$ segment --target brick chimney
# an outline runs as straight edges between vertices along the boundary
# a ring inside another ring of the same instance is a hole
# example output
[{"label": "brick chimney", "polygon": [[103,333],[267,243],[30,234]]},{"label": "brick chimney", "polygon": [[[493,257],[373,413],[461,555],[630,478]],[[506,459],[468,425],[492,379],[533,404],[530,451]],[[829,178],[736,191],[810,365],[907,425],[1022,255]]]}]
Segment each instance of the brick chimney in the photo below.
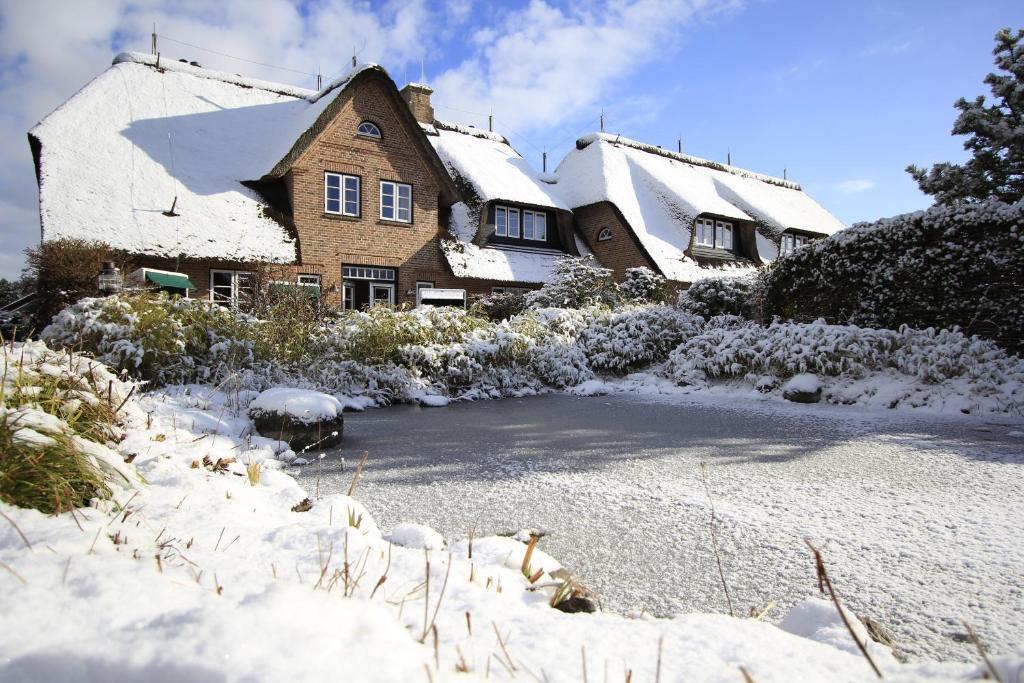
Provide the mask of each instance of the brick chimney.
[{"label": "brick chimney", "polygon": [[409,106],[413,114],[418,121],[422,123],[432,124],[434,121],[434,112],[430,100],[433,90],[425,85],[414,83],[410,83],[401,89],[400,94]]}]

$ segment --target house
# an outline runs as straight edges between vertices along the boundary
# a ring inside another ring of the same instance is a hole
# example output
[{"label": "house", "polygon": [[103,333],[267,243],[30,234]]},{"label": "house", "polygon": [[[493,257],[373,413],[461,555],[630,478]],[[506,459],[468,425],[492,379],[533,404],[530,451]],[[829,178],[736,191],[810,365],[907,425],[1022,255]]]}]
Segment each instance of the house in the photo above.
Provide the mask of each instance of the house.
[{"label": "house", "polygon": [[682,285],[710,275],[742,274],[809,239],[841,230],[842,224],[803,193],[796,184],[604,134],[581,137],[553,174],[537,173],[502,135],[435,119],[429,86],[413,83],[399,89],[381,66],[362,64],[318,91],[251,79],[153,55],[126,53],[28,133],[38,180],[43,240],[67,237],[98,240],[132,255],[135,280],[227,306],[246,303],[260,287],[297,287],[332,304],[358,309],[370,304],[465,303],[469,296],[524,291],[548,282],[560,257],[593,254],[621,279],[628,267],[645,266]]},{"label": "house", "polygon": [[186,275],[194,294],[228,306],[245,301],[263,279],[309,286],[332,302],[355,308],[373,301],[414,303],[418,286],[457,286],[437,244],[461,195],[416,118],[416,107],[423,109],[423,88],[408,86],[400,92],[381,67],[362,64],[318,92],[250,79],[152,55],[128,53],[117,56],[110,67],[29,132],[39,185],[42,239],[73,237],[98,240],[131,253],[136,267]]},{"label": "house", "polygon": [[581,137],[556,169],[557,182],[554,187],[573,212],[578,229],[597,258],[621,280],[627,268],[644,266],[683,286],[710,276],[741,276],[791,250],[815,238],[833,234],[845,226],[801,190],[799,184],[607,134],[597,133]]},{"label": "house", "polygon": [[429,139],[463,194],[463,200],[452,207],[447,238],[441,241],[441,249],[451,271],[470,292],[483,295],[525,291],[550,281],[555,263],[561,256],[590,254],[585,242],[576,232],[572,213],[547,179],[537,173],[500,134],[435,120],[422,125]]}]

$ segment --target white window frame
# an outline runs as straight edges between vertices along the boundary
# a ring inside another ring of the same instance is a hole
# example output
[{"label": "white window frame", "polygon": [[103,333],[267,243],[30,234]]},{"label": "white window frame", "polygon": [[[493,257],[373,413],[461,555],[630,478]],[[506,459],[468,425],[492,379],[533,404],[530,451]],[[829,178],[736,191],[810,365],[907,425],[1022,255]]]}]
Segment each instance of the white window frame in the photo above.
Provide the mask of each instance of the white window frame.
[{"label": "white window frame", "polygon": [[342,287],[342,305],[344,310],[354,310],[354,291],[355,287],[353,282],[343,282]]},{"label": "white window frame", "polygon": [[342,273],[343,280],[362,280],[385,281],[396,281],[396,272],[394,268],[389,268],[370,266],[342,266]]},{"label": "white window frame", "polygon": [[695,244],[702,246],[714,246],[714,224],[710,219],[698,218],[695,224]]},{"label": "white window frame", "polygon": [[369,284],[369,305],[371,306],[378,305],[379,301],[375,296],[374,288],[380,288],[387,289],[389,293],[388,304],[393,306],[395,303],[395,282],[379,282],[371,281]]},{"label": "white window frame", "polygon": [[[324,210],[327,214],[359,217],[361,213],[361,180],[359,176],[334,172],[325,171],[324,178]],[[331,200],[328,195],[329,188],[329,181],[331,177],[338,178],[339,196],[337,200]],[[329,201],[338,201],[338,210],[330,210]],[[354,204],[354,211],[348,211],[348,203]],[[351,201],[348,196],[351,191],[355,195]],[[353,186],[349,185],[348,181],[354,181]]]},{"label": "white window frame", "polygon": [[[255,273],[251,271],[247,271],[223,269],[210,269],[209,280],[209,300],[213,303],[220,305],[226,305],[231,308],[235,308],[239,305],[240,293],[248,288],[253,296],[256,290]],[[224,285],[214,286],[214,274],[228,274],[230,277],[230,295],[228,299],[218,299],[215,295],[215,288],[224,288]],[[253,280],[250,288],[242,287],[238,281],[246,276],[251,276]]]},{"label": "white window frame", "polygon": [[321,283],[321,276],[313,274],[298,274],[296,280],[296,284],[303,286],[313,286],[320,287]]},{"label": "white window frame", "polygon": [[[372,121],[364,120],[357,127],[357,135],[377,140],[382,139],[382,133],[380,127]],[[368,132],[363,130],[364,125],[372,127],[372,131]]]},{"label": "white window frame", "polygon": [[[380,181],[380,220],[385,220],[404,223],[412,223],[412,185],[391,181]],[[393,204],[390,208],[392,215],[385,215],[386,206],[384,200],[386,193],[392,197]],[[402,189],[407,190],[407,196],[402,196]]]},{"label": "white window frame", "polygon": [[732,251],[734,243],[735,226],[732,222],[708,218],[697,218],[695,222],[695,230],[694,241],[696,245]]},{"label": "white window frame", "polygon": [[[546,219],[546,213],[532,210],[522,210],[522,235],[525,240],[547,242]],[[529,233],[527,227],[527,226],[529,226]]]},{"label": "white window frame", "polygon": [[613,236],[611,228],[607,227],[602,227],[597,236],[597,241],[607,241],[611,240]]}]

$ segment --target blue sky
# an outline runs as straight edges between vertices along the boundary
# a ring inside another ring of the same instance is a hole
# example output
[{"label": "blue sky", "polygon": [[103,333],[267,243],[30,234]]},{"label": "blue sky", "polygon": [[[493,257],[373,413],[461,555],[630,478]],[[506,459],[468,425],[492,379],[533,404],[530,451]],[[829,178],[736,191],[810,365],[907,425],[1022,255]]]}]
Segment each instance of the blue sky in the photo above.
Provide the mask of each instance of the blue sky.
[{"label": "blue sky", "polygon": [[[260,0],[258,13],[249,0],[93,0],[86,2],[0,0],[0,277],[17,275],[22,266],[21,250],[39,239],[35,182],[25,132],[104,68],[118,50],[148,51],[151,26],[156,21],[164,56],[193,58],[207,66],[311,87],[318,67],[327,76],[345,68],[355,48],[361,61],[381,62],[399,84],[420,78],[421,63],[440,118],[484,126],[492,109],[498,132],[506,133],[521,153],[539,166],[544,148],[552,170],[579,134],[597,129],[599,110],[605,110],[608,131],[674,149],[680,134],[687,153],[723,161],[730,150],[734,165],[781,176],[783,170],[847,224],[918,209],[930,204],[903,170],[907,164],[963,159],[962,140],[950,137],[955,98],[987,93],[982,79],[992,68],[992,37],[999,27],[1024,27],[1024,5],[1018,1],[822,2],[787,0],[616,0],[608,2],[364,2]],[[173,42],[171,38],[295,71],[271,69]]]}]

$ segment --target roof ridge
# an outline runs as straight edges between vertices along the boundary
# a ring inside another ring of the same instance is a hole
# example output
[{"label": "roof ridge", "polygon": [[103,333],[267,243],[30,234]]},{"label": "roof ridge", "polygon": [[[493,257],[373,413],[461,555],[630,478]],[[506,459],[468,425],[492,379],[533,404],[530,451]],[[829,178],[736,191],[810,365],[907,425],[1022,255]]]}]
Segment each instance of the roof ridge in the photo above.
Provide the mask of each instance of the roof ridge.
[{"label": "roof ridge", "polygon": [[159,68],[163,70],[187,74],[197,77],[220,81],[248,88],[254,88],[296,98],[309,100],[321,94],[316,91],[296,86],[242,76],[237,74],[205,68],[181,61],[172,59],[162,59],[157,55],[134,52],[122,52],[115,56],[111,64],[132,63]]},{"label": "roof ridge", "polygon": [[739,176],[798,191],[802,191],[802,187],[797,183],[789,180],[755,172],[706,159],[664,149],[660,147],[621,136],[604,133],[590,133],[577,139],[576,145],[578,149],[583,149],[594,142],[602,141],[635,149],[692,165],[708,168]]},{"label": "roof ridge", "polygon": [[507,145],[511,147],[510,143],[506,137],[496,133],[457,123],[444,121],[435,119],[433,125],[438,129],[462,134],[483,139],[487,139],[496,142]]}]

